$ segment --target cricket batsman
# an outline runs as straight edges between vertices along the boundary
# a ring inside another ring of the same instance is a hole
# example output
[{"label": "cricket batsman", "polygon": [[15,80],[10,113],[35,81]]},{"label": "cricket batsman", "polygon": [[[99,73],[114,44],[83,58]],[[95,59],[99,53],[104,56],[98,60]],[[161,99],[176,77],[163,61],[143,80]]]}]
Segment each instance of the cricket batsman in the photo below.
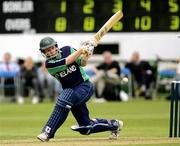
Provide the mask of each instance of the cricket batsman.
[{"label": "cricket batsman", "polygon": [[49,73],[54,77],[62,84],[63,90],[57,99],[54,109],[47,122],[42,130],[41,134],[38,135],[37,138],[42,141],[49,141],[49,139],[53,138],[57,130],[65,121],[68,115],[69,111],[71,111],[76,120],[78,124],[71,127],[71,129],[80,133],[80,134],[87,135],[94,133],[107,131],[111,131],[111,138],[116,138],[119,136],[119,132],[123,126],[123,122],[118,120],[112,119],[109,120],[105,119],[95,118],[97,119],[90,119],[89,114],[88,107],[87,109],[86,103],[90,98],[93,94],[94,90],[93,84],[89,80],[89,76],[87,75],[82,67],[87,65],[88,59],[93,53],[94,48],[98,44],[92,39],[85,41],[80,49],[76,50],[69,46],[65,46],[59,49],[57,42],[53,39],[49,37],[44,37],[40,42],[40,50],[42,54],[46,59],[45,63]]}]

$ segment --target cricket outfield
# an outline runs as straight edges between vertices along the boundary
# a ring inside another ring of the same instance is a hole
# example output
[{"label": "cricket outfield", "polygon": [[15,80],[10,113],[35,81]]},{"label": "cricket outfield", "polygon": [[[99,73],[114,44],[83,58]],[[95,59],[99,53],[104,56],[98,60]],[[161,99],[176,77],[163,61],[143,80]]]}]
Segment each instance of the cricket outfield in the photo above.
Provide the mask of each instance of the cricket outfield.
[{"label": "cricket outfield", "polygon": [[74,124],[75,121],[71,113],[69,115],[66,121],[62,127],[58,131],[54,139],[47,143],[42,143],[36,139],[36,135],[40,133],[41,129],[42,128],[51,112],[54,105],[51,103],[46,103],[35,105],[28,103],[23,105],[11,104],[4,103],[0,105],[0,146],[55,146],[59,145],[64,146],[83,146],[81,145],[90,146],[120,146],[124,145],[128,146],[130,145],[147,146],[178,146],[180,143],[180,139],[168,139],[169,127],[169,102],[162,99],[151,101],[146,101],[142,99],[135,99],[137,100],[132,100],[126,103],[116,102],[97,103],[89,102],[88,106],[90,110],[90,116],[93,118],[99,117],[120,119],[124,121],[124,127],[118,140],[109,140],[108,138],[109,132],[100,133],[88,136],[83,136],[78,133],[74,132],[69,127]]}]

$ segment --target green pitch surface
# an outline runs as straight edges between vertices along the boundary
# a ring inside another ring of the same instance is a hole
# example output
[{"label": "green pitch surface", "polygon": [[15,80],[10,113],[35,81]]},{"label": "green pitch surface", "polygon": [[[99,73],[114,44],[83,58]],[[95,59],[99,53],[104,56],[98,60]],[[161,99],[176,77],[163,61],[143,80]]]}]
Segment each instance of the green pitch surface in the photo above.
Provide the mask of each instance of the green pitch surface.
[{"label": "green pitch surface", "polygon": [[58,131],[56,134],[55,139],[47,143],[42,143],[36,139],[36,135],[39,134],[43,126],[46,122],[52,110],[54,105],[51,103],[47,103],[35,105],[31,105],[29,102],[23,105],[9,104],[5,103],[0,105],[0,146],[55,146],[59,145],[64,146],[114,146],[123,145],[130,146],[128,145],[149,146],[180,146],[180,139],[168,139],[169,123],[169,102],[162,100],[147,101],[143,100],[133,100],[126,103],[117,102],[103,103],[97,103],[89,102],[88,106],[90,110],[90,116],[93,118],[99,117],[100,118],[111,118],[120,119],[124,121],[124,127],[121,133],[121,137],[117,140],[108,140],[109,132],[100,133],[88,136],[83,136],[78,133],[71,131],[70,126],[76,123],[71,113],[69,114],[68,118],[62,127]]}]

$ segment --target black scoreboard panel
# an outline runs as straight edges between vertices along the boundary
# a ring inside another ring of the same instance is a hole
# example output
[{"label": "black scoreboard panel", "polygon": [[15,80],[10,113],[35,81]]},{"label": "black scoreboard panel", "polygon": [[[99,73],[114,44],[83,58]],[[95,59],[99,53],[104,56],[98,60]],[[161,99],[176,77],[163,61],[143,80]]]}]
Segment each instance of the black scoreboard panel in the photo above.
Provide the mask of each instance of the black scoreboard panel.
[{"label": "black scoreboard panel", "polygon": [[0,33],[20,33],[33,30],[37,33],[60,33],[87,32],[94,32],[98,31],[105,22],[116,12],[120,9],[123,11],[124,15],[123,19],[114,26],[111,30],[111,32],[176,32],[180,31],[180,0],[1,0],[0,13]]}]

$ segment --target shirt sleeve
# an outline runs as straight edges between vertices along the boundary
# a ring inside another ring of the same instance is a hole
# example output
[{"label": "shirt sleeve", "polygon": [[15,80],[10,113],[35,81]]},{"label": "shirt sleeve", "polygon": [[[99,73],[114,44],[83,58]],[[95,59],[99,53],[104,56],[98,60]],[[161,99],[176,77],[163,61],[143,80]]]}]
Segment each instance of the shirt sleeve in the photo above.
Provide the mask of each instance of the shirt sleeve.
[{"label": "shirt sleeve", "polygon": [[[76,60],[77,64],[81,66],[81,64],[82,56],[79,56]],[[77,49],[71,48],[71,54],[75,52],[76,50]]]}]

